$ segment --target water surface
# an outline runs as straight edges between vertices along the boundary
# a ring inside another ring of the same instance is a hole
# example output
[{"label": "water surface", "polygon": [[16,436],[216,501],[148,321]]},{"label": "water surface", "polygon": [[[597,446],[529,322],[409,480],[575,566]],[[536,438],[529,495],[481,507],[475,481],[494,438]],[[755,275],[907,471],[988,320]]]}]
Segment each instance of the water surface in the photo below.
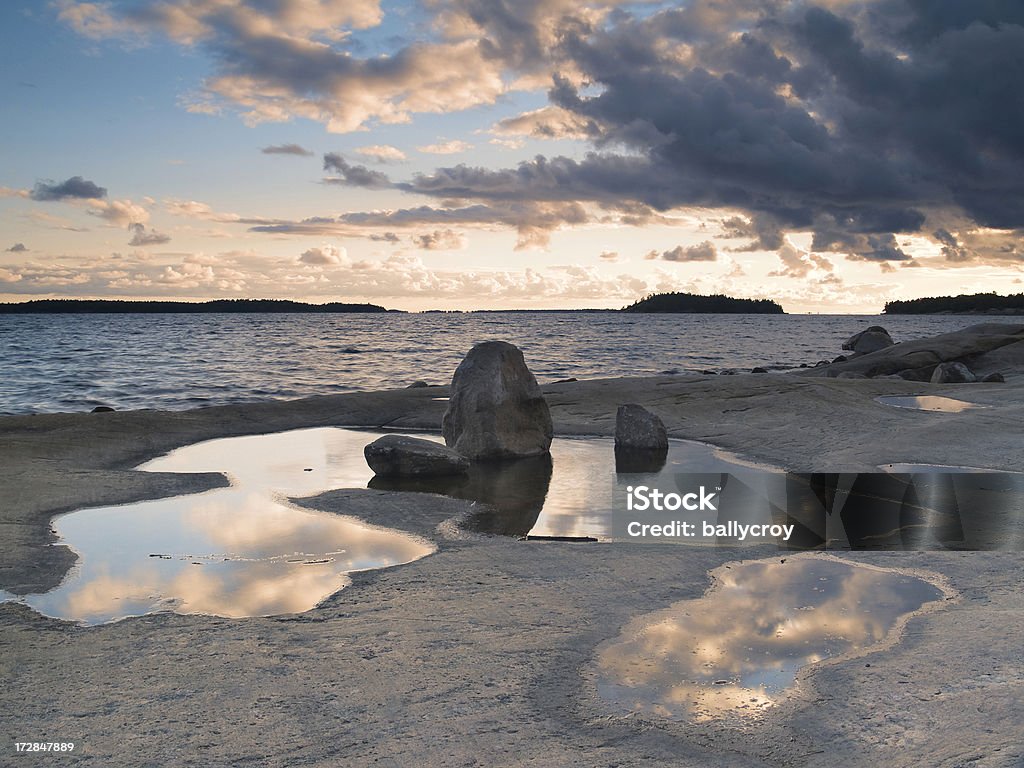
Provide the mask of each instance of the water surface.
[{"label": "water surface", "polygon": [[945,596],[944,591],[920,577],[820,556],[798,556],[789,558],[727,564],[714,571],[715,585],[701,599],[684,601],[635,621],[617,639],[604,646],[597,659],[598,693],[616,707],[678,720],[705,721],[717,719],[740,720],[758,717],[781,700],[802,668],[827,659],[860,654],[884,646],[908,615]]},{"label": "water surface", "polygon": [[934,412],[951,413],[958,413],[966,410],[978,408],[989,408],[990,406],[978,404],[947,397],[927,395],[923,396],[883,396],[876,398],[879,403],[894,407]]},{"label": "water surface", "polygon": [[[233,485],[204,493],[125,505],[80,510],[55,518],[53,525],[61,542],[75,550],[80,558],[62,584],[52,591],[19,599],[44,615],[91,625],[162,610],[232,617],[272,615],[307,611],[348,583],[351,572],[410,562],[433,552],[433,545],[408,534],[369,526],[351,518],[295,507],[285,499],[318,493],[331,488],[365,484],[366,471],[354,472],[352,435],[341,429],[316,429],[266,435],[218,439],[182,448],[140,466],[147,471],[188,472],[222,471],[229,475]],[[358,435],[360,461],[364,435]]]},{"label": "water surface", "polygon": [[[17,315],[0,315],[0,413],[88,411],[100,404],[122,409],[172,409],[400,387],[419,379],[435,384],[447,384],[460,361],[474,343],[495,338],[520,345],[529,365],[542,383],[572,377],[580,379],[762,367],[786,368],[834,358],[849,336],[879,322],[878,316],[758,315],[639,315],[615,313],[521,313],[379,314]],[[896,342],[947,332],[975,323],[977,318],[942,316],[892,316],[883,319]]]}]

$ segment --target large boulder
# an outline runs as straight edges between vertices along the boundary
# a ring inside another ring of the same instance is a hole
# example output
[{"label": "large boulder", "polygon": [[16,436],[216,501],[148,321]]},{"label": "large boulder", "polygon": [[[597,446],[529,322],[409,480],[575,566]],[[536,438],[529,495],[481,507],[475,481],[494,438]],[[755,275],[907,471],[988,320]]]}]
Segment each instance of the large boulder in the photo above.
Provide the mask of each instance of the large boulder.
[{"label": "large boulder", "polygon": [[456,370],[451,383],[448,408],[442,420],[442,432],[448,446],[471,460],[494,460],[542,455],[549,452],[553,431],[549,409],[535,378],[526,365],[521,351],[511,343],[491,341],[474,346]]},{"label": "large boulder", "polygon": [[615,448],[627,450],[667,450],[668,446],[667,432],[661,419],[638,404],[620,405],[617,411],[615,437]]},{"label": "large boulder", "polygon": [[842,345],[842,349],[861,354],[867,354],[895,345],[886,329],[880,326],[872,326],[851,337]]},{"label": "large boulder", "polygon": [[466,458],[444,446],[428,440],[399,435],[386,435],[364,447],[364,456],[369,466],[378,475],[388,477],[419,477],[446,476],[464,474],[468,471],[470,464]]},{"label": "large boulder", "polygon": [[947,362],[937,365],[930,379],[931,383],[968,383],[976,381],[976,377],[967,366],[959,362]]}]

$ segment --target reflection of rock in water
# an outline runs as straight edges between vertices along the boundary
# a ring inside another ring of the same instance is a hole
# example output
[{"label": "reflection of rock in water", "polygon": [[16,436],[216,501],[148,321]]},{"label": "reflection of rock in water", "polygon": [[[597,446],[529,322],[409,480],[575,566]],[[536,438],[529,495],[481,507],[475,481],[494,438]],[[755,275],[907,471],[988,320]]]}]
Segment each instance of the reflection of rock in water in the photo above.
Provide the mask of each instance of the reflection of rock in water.
[{"label": "reflection of rock in water", "polygon": [[470,529],[485,533],[510,536],[526,536],[535,525],[545,502],[552,475],[552,461],[549,454],[515,460],[472,464],[467,476],[414,479],[374,477],[369,484],[370,489],[437,493],[456,498],[477,501],[488,507],[474,514],[466,523]]},{"label": "reflection of rock in water", "polygon": [[[949,475],[929,474],[862,473],[855,475],[846,495],[839,503],[839,517],[848,547],[855,550],[868,549],[896,550],[958,545],[965,538],[953,479]],[[821,547],[827,539],[827,517],[836,514],[841,475],[820,473],[800,474],[787,474],[787,522],[798,525],[788,545],[799,549]],[[829,547],[837,546],[838,541],[829,541]]]},{"label": "reflection of rock in water", "polygon": [[657,473],[663,469],[667,460],[668,448],[645,449],[629,448],[622,447],[617,445],[615,449],[615,471],[620,474],[641,473]]}]

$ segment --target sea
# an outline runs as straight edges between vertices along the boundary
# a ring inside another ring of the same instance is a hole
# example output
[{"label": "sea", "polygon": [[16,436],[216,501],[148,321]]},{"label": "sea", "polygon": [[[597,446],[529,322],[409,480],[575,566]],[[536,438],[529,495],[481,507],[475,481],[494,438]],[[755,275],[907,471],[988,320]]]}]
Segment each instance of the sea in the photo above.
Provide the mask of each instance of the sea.
[{"label": "sea", "polygon": [[897,342],[961,329],[986,319],[960,316],[629,314],[614,312],[523,312],[335,314],[58,314],[0,315],[0,414],[90,411],[93,407],[176,410],[264,400],[282,400],[355,391],[402,388],[419,379],[430,384],[448,384],[457,365],[475,343],[501,339],[519,346],[541,384],[561,380],[750,370],[756,366],[779,371],[834,358],[847,338],[870,325],[883,325]]}]

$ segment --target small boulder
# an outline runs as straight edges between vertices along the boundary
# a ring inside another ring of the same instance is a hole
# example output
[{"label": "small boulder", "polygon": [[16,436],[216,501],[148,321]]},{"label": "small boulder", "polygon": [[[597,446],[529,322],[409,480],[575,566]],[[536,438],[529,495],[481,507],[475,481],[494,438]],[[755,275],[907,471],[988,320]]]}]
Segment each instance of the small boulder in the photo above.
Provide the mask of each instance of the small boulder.
[{"label": "small boulder", "polygon": [[451,383],[449,405],[442,421],[442,430],[447,446],[471,460],[493,460],[541,455],[549,453],[553,430],[549,409],[535,378],[526,365],[521,351],[511,343],[490,341],[475,345],[456,370]]},{"label": "small boulder", "polygon": [[980,382],[985,383],[1001,383],[1005,382],[1005,378],[1000,372],[994,372],[987,375],[980,379]]},{"label": "small boulder", "polygon": [[423,477],[465,474],[469,470],[470,463],[466,458],[444,446],[428,440],[399,435],[386,435],[364,447],[364,456],[371,469],[379,476]]},{"label": "small boulder", "polygon": [[768,370],[766,368],[758,366],[751,369],[751,373],[758,374],[768,373]]},{"label": "small boulder", "polygon": [[842,345],[842,349],[864,354],[874,352],[895,345],[887,330],[880,326],[872,326],[852,336]]},{"label": "small boulder", "polygon": [[627,404],[619,406],[616,419],[615,442],[615,450],[652,450],[656,451],[667,450],[668,446],[667,432],[661,419],[638,404]]},{"label": "small boulder", "polygon": [[426,382],[421,380],[417,380],[407,386],[406,389],[411,389],[426,388],[430,385]]},{"label": "small boulder", "polygon": [[963,363],[957,362],[947,362],[937,365],[930,379],[931,383],[966,383],[975,382],[976,378],[972,372]]},{"label": "small boulder", "polygon": [[114,412],[115,410],[114,408],[107,406],[100,405],[95,407],[91,410],[91,413],[99,413]]}]

